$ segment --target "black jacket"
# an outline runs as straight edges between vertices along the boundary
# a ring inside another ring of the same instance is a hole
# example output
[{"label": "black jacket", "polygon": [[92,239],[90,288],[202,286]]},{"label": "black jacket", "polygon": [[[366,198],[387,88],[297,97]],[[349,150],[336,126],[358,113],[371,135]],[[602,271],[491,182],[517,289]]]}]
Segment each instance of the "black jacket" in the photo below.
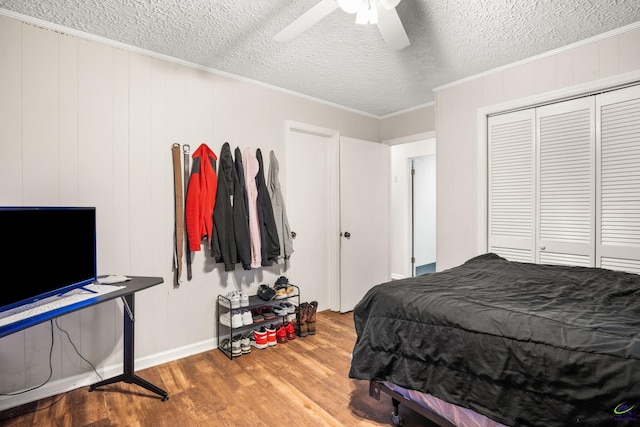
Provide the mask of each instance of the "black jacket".
[{"label": "black jacket", "polygon": [[257,204],[258,216],[260,224],[261,244],[262,266],[271,266],[280,254],[280,245],[271,201],[265,179],[262,154],[260,149],[256,150],[256,158],[259,164],[259,170],[256,179],[257,191],[258,189]]},{"label": "black jacket", "polygon": [[214,222],[214,236],[212,248],[212,255],[217,262],[224,263],[226,271],[231,271],[235,269],[235,264],[241,262],[245,270],[249,270],[251,261],[249,231],[245,201],[245,197],[240,186],[229,143],[224,143],[221,150],[218,168],[218,184],[216,196],[216,203],[213,216]]}]

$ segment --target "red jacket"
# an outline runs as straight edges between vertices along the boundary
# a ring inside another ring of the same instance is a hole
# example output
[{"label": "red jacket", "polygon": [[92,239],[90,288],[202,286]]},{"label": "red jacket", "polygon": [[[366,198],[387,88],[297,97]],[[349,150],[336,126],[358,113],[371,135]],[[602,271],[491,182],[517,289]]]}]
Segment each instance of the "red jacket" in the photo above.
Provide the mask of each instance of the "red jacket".
[{"label": "red jacket", "polygon": [[217,180],[216,167],[217,155],[203,142],[192,155],[193,163],[186,196],[185,220],[190,251],[201,251],[201,240],[205,237],[208,239],[207,244],[210,249],[211,245],[213,228],[213,213],[215,205],[217,186]]}]

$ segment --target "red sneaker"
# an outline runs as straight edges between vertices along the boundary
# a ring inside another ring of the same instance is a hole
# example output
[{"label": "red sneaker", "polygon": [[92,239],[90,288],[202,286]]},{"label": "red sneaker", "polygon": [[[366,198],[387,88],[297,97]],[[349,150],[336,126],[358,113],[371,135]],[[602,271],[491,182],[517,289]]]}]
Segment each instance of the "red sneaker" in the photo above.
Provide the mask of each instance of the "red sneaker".
[{"label": "red sneaker", "polygon": [[274,325],[272,323],[270,326],[266,328],[268,345],[271,346],[275,346],[277,343],[276,333],[276,329]]},{"label": "red sneaker", "polygon": [[253,335],[254,335],[252,340],[251,338],[251,345],[259,349],[263,349],[267,347],[268,345],[268,335],[267,331],[264,326],[259,330],[255,330]]},{"label": "red sneaker", "polygon": [[287,331],[283,325],[281,325],[277,328],[276,333],[276,337],[277,343],[287,343],[288,341]]},{"label": "red sneaker", "polygon": [[284,323],[284,327],[286,334],[286,336],[288,340],[292,340],[296,338],[295,328],[292,322],[286,322]]}]

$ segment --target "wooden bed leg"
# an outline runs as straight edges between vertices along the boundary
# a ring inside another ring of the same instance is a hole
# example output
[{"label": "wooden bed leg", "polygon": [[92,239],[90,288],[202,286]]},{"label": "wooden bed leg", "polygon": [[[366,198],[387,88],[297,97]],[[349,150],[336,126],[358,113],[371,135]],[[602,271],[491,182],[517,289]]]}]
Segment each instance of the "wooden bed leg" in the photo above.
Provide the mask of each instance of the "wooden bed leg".
[{"label": "wooden bed leg", "polygon": [[402,426],[403,422],[402,418],[399,414],[399,406],[400,402],[396,399],[392,397],[392,402],[394,409],[392,413],[391,414],[391,422],[392,422],[394,426]]}]

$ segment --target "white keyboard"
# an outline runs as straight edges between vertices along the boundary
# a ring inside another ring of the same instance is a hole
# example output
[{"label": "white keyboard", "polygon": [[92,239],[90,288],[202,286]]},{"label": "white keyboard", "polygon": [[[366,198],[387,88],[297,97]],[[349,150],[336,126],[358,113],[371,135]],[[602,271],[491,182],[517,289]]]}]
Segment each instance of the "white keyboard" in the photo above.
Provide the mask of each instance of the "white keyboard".
[{"label": "white keyboard", "polygon": [[[124,286],[106,285],[95,283],[84,286],[85,289],[79,288],[60,296],[51,297],[44,300],[11,309],[0,313],[0,326],[2,326],[64,307],[68,306],[124,288]],[[94,292],[85,291],[87,289]]]}]

